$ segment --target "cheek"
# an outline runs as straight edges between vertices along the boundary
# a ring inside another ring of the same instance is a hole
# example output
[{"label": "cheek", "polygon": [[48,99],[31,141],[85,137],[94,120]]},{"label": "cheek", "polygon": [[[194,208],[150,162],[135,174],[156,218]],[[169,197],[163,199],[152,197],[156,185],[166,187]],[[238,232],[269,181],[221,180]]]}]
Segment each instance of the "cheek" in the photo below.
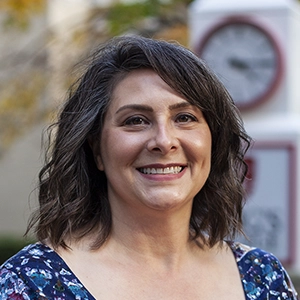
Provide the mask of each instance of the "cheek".
[{"label": "cheek", "polygon": [[210,133],[202,135],[200,139],[195,138],[190,146],[191,155],[193,155],[192,161],[193,159],[196,163],[198,167],[196,172],[200,172],[201,176],[203,176],[203,179],[207,179],[209,175],[211,168],[211,150],[212,144],[211,137]]},{"label": "cheek", "polygon": [[101,157],[101,161],[104,169],[111,168],[115,169],[119,169],[133,162],[142,148],[142,144],[141,137],[129,135],[123,132],[116,131],[112,130],[108,130],[102,135],[100,153]]},{"label": "cheek", "polygon": [[194,153],[193,154],[199,158],[205,159],[209,161],[210,163],[211,155],[212,140],[211,136],[210,131],[203,131],[205,132],[198,133],[197,136],[192,137],[191,136],[189,140],[191,141],[190,146],[190,151]]}]

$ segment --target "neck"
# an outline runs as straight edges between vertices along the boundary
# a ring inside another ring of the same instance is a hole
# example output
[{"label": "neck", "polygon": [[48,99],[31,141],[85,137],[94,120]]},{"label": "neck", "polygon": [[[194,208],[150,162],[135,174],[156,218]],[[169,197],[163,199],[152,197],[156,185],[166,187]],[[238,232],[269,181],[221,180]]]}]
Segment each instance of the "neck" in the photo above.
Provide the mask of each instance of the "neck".
[{"label": "neck", "polygon": [[113,214],[113,227],[110,239],[108,242],[118,253],[123,252],[124,255],[143,264],[148,263],[153,266],[156,264],[165,268],[172,269],[178,267],[188,253],[198,246],[189,239],[189,229],[190,209],[185,212],[175,212],[157,211],[151,215],[135,213],[131,215],[128,213],[120,215],[116,213]]}]

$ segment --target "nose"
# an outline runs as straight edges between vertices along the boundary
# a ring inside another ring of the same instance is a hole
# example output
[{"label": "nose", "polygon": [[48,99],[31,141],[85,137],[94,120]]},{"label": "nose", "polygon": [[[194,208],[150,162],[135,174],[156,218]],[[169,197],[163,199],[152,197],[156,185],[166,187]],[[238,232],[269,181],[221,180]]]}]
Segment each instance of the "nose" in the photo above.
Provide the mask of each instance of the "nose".
[{"label": "nose", "polygon": [[166,154],[170,151],[172,151],[176,150],[179,146],[179,142],[178,138],[176,134],[176,129],[171,125],[163,124],[159,124],[153,128],[150,139],[149,140],[147,146],[148,150],[152,152],[158,152],[156,153]]}]

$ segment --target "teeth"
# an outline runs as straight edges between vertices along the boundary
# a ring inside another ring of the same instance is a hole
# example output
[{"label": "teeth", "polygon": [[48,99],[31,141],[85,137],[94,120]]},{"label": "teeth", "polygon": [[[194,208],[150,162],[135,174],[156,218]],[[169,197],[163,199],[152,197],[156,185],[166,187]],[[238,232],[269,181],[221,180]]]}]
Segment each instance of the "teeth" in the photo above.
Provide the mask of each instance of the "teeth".
[{"label": "teeth", "polygon": [[178,174],[183,168],[184,167],[176,166],[172,167],[162,168],[141,168],[140,171],[145,174]]}]

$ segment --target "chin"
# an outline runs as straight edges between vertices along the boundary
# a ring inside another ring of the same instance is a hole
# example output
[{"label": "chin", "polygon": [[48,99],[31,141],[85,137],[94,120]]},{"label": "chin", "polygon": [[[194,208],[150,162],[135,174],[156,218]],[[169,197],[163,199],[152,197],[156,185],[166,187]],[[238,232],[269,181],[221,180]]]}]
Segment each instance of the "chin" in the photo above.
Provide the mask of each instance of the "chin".
[{"label": "chin", "polygon": [[[165,199],[161,201],[157,201],[157,199],[153,201],[147,203],[147,205],[148,207],[158,211],[170,211],[179,209],[186,205],[190,202],[191,204],[189,205],[192,205],[192,201],[182,200],[184,199],[177,200],[177,201],[173,198],[169,200],[167,200]],[[169,196],[168,198],[170,198]]]}]

